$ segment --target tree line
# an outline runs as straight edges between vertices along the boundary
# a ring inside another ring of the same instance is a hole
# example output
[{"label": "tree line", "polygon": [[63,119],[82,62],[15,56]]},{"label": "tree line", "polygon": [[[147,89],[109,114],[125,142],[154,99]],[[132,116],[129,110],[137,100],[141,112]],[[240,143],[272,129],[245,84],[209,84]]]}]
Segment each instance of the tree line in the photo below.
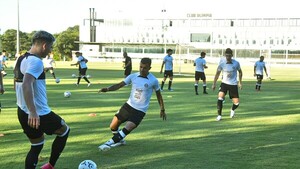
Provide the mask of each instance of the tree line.
[{"label": "tree line", "polygon": [[[53,52],[55,61],[56,60],[71,60],[72,58],[72,51],[77,50],[79,50],[79,44],[74,42],[79,40],[79,27],[80,26],[76,25],[74,26],[69,28],[61,33],[53,34],[56,40],[53,46]],[[8,54],[9,59],[12,60],[19,54],[15,53],[17,52],[17,30],[13,29],[9,29],[5,31],[3,35],[0,35],[0,51],[5,50]],[[20,54],[24,53],[30,49],[31,45],[31,38],[36,31],[34,31],[30,33],[19,31],[19,40],[20,44],[19,48],[20,50]]]}]

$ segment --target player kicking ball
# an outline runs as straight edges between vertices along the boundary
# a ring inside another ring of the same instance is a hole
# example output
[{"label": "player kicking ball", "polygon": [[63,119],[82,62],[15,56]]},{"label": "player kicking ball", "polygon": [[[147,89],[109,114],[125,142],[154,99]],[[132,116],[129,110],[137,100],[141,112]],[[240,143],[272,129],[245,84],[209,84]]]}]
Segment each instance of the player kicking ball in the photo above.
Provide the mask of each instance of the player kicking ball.
[{"label": "player kicking ball", "polygon": [[[124,81],[106,88],[99,89],[99,92],[115,91],[125,86],[125,85],[132,84],[132,87],[129,99],[120,109],[114,116],[110,125],[110,128],[113,134],[113,137],[105,143],[98,147],[100,151],[107,151],[114,147],[125,144],[124,138],[131,132],[139,125],[146,114],[148,109],[150,100],[153,90],[155,90],[157,98],[160,108],[160,117],[166,120],[166,116],[163,99],[160,90],[159,84],[157,79],[152,73],[148,73],[151,68],[151,59],[147,58],[142,58],[140,64],[139,72],[131,74],[124,79]],[[123,129],[119,130],[120,125],[126,122],[126,123]]]}]

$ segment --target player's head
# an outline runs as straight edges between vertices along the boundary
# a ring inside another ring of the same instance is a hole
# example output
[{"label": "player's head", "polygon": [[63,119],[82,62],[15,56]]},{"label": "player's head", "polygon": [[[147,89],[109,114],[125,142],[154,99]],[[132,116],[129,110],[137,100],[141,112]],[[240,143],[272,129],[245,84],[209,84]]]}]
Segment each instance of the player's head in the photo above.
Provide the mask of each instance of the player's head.
[{"label": "player's head", "polygon": [[150,58],[142,58],[140,64],[140,75],[146,77],[149,73],[150,68],[151,70],[151,62],[152,62]]},{"label": "player's head", "polygon": [[77,52],[79,51],[75,52],[76,57],[79,57],[81,54],[81,52]]},{"label": "player's head", "polygon": [[52,46],[55,40],[54,36],[51,34],[45,31],[41,30],[42,31],[38,31],[33,35],[32,40],[32,45],[36,48],[34,49],[36,53],[37,54],[41,57],[45,58],[52,50]]},{"label": "player's head", "polygon": [[3,50],[2,53],[2,55],[6,55],[6,50]]},{"label": "player's head", "polygon": [[225,51],[225,55],[227,62],[231,62],[233,54],[232,50],[229,48],[228,47]]},{"label": "player's head", "polygon": [[127,52],[123,52],[123,56],[125,59],[128,55]]},{"label": "player's head", "polygon": [[205,58],[206,54],[205,52],[201,52],[200,56],[203,58]]},{"label": "player's head", "polygon": [[172,49],[168,49],[167,52],[168,55],[172,55],[173,54],[173,50]]},{"label": "player's head", "polygon": [[264,56],[260,56],[260,60],[261,62],[264,61]]}]

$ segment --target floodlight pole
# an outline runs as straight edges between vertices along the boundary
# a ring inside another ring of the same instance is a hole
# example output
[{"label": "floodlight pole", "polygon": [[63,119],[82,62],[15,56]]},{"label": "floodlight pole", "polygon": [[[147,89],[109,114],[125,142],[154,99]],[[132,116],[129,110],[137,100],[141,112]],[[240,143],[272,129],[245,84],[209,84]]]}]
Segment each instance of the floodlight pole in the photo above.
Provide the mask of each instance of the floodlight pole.
[{"label": "floodlight pole", "polygon": [[16,49],[16,55],[18,55],[20,50],[19,48],[20,46],[19,29],[19,0],[17,0],[17,40],[16,47],[17,51]]}]

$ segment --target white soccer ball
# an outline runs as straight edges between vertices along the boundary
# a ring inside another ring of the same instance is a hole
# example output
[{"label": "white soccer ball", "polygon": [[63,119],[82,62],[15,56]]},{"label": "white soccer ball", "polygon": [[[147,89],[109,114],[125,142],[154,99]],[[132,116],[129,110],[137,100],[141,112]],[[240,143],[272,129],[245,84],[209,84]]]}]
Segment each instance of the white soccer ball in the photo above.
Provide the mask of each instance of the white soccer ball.
[{"label": "white soccer ball", "polygon": [[72,74],[72,77],[75,78],[76,76],[76,74]]},{"label": "white soccer ball", "polygon": [[56,83],[60,83],[60,79],[58,78],[56,78],[55,81]]},{"label": "white soccer ball", "polygon": [[71,92],[67,91],[65,93],[64,91],[64,96],[65,98],[69,98],[71,96]]},{"label": "white soccer ball", "polygon": [[90,75],[86,75],[87,78],[91,78],[91,76]]},{"label": "white soccer ball", "polygon": [[85,160],[83,161],[79,164],[78,169],[97,169],[97,167],[96,163],[91,160]]}]

